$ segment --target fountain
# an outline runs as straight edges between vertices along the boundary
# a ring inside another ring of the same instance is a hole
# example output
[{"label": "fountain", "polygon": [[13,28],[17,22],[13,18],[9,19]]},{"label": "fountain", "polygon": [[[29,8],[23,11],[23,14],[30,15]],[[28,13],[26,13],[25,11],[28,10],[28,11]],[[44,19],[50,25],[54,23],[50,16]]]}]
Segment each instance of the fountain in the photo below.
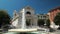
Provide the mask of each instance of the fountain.
[{"label": "fountain", "polygon": [[53,28],[55,28],[55,23],[53,22],[52,21],[50,27]]},{"label": "fountain", "polygon": [[53,22],[52,21],[50,27],[54,29],[56,29],[60,26],[58,25],[57,25]]},{"label": "fountain", "polygon": [[29,31],[27,32],[32,31],[37,31],[37,28],[32,28],[34,29],[30,28],[28,29],[26,28],[26,24],[25,13],[25,9],[23,9],[22,12],[22,20],[21,24],[22,22],[21,26],[22,24],[21,28],[15,29],[11,29],[7,31],[13,31],[18,32],[16,31],[23,32]]},{"label": "fountain", "polygon": [[22,28],[23,30],[26,26],[25,27],[26,22],[25,15],[25,9],[23,9],[22,14]]}]

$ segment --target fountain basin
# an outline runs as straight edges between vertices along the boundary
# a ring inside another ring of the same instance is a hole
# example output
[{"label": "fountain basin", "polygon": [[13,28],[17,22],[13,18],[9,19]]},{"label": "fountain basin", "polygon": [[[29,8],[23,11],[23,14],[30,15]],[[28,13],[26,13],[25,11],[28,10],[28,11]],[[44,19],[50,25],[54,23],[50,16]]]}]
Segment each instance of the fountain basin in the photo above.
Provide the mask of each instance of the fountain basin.
[{"label": "fountain basin", "polygon": [[10,32],[30,32],[37,31],[37,29],[35,28],[33,29],[13,29],[7,30]]},{"label": "fountain basin", "polygon": [[47,34],[49,33],[44,30],[40,30],[39,32],[38,28],[32,28],[30,29],[9,29],[7,33],[3,33],[6,34],[25,34],[23,33],[28,34]]}]

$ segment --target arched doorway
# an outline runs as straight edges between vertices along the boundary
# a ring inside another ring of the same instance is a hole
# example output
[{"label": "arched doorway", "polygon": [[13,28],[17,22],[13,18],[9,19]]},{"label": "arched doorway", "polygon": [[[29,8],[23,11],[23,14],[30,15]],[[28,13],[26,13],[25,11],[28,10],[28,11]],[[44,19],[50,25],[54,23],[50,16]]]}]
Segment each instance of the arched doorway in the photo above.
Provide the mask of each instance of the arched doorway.
[{"label": "arched doorway", "polygon": [[31,24],[31,19],[26,19],[26,26],[30,26]]}]

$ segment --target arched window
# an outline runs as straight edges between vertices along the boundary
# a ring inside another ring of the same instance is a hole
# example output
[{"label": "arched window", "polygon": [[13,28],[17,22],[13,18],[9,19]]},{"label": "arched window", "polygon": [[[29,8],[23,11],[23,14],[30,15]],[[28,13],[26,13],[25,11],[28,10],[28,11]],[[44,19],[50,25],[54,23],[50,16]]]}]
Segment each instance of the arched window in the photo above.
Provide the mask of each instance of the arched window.
[{"label": "arched window", "polygon": [[32,14],[30,12],[26,12],[26,14]]}]

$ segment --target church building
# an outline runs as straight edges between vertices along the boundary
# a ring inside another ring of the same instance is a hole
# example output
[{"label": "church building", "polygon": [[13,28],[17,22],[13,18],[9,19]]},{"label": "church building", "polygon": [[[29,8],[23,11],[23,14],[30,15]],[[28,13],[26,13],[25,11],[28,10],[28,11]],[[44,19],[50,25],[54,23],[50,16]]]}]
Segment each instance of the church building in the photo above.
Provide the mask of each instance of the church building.
[{"label": "church building", "polygon": [[[33,27],[34,25],[34,27],[38,26],[38,17],[35,13],[35,11],[32,7],[28,6],[27,6],[23,8],[18,12],[18,14],[16,10],[14,10],[12,22],[12,25],[16,27],[17,28],[21,28],[22,26],[22,14],[24,8],[25,15],[24,13],[25,17],[25,27]],[[45,17],[42,18],[43,19],[44,18],[45,21]],[[46,18],[47,18],[47,17],[46,16]]]}]

